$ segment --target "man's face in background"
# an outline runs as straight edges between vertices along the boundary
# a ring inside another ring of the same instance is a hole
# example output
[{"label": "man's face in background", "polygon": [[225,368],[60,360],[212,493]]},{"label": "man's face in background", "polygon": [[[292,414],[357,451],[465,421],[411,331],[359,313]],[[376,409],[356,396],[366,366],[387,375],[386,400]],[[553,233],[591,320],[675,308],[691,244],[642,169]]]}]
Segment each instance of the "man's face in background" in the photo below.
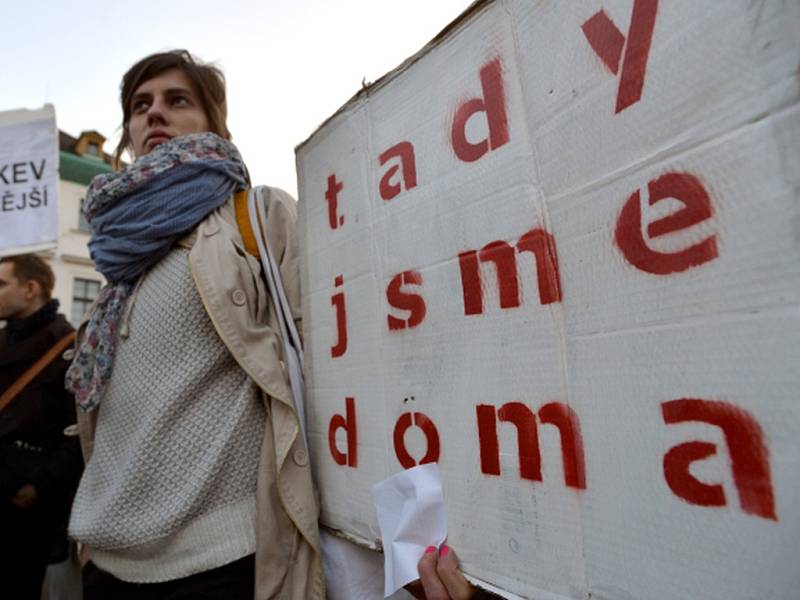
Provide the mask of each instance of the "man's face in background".
[{"label": "man's face in background", "polygon": [[39,291],[39,285],[33,281],[24,282],[16,277],[13,262],[1,262],[0,267],[0,320],[11,320],[24,318],[33,312],[31,308],[35,306]]}]

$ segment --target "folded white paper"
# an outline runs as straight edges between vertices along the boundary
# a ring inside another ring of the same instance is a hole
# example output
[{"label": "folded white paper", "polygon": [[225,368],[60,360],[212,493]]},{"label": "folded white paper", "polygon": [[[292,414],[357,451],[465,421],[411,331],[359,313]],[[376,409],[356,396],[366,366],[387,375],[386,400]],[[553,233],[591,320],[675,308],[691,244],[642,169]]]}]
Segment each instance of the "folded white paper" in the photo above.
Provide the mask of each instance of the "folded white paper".
[{"label": "folded white paper", "polygon": [[447,526],[441,481],[437,463],[429,463],[403,471],[373,486],[372,491],[384,548],[385,596],[389,596],[406,584],[419,578],[417,565],[427,546],[439,546],[446,538]]}]

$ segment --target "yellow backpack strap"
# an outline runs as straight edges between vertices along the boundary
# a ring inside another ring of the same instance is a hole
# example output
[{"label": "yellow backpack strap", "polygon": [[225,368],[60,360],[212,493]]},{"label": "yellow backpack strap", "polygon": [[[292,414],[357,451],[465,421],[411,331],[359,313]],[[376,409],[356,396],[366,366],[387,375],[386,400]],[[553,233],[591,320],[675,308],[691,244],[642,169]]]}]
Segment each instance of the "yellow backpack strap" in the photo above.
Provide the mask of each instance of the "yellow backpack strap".
[{"label": "yellow backpack strap", "polygon": [[251,225],[248,208],[248,189],[235,192],[234,199],[236,220],[244,245],[246,251],[257,258],[259,257],[259,253],[257,243]]}]

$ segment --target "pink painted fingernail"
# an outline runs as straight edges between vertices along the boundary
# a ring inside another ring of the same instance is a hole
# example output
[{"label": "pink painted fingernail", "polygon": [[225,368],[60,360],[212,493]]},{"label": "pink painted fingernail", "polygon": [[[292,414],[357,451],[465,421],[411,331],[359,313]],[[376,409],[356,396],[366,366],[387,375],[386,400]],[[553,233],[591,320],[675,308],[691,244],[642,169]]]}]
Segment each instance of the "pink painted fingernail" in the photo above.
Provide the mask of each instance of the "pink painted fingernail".
[{"label": "pink painted fingernail", "polygon": [[440,549],[439,553],[439,557],[443,557],[446,556],[449,551],[449,547],[447,545],[443,545]]},{"label": "pink painted fingernail", "polygon": [[436,547],[434,546],[428,546],[425,551],[425,554],[428,554],[436,552]]}]

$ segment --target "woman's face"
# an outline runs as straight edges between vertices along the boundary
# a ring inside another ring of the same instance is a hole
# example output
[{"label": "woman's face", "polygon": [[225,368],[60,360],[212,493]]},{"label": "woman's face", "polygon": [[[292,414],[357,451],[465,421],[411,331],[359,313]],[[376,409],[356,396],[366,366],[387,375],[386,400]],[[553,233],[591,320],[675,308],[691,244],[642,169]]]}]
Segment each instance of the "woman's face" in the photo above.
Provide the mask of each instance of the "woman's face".
[{"label": "woman's face", "polygon": [[128,128],[135,157],[140,157],[150,152],[158,145],[174,137],[209,131],[208,119],[194,86],[189,78],[180,69],[170,69],[141,84],[132,95]]}]

